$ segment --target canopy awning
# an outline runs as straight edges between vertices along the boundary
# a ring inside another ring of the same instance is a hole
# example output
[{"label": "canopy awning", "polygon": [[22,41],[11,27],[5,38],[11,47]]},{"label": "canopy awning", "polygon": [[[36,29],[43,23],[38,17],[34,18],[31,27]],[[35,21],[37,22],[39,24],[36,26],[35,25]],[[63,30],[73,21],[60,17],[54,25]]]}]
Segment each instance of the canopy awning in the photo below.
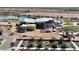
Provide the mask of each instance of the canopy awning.
[{"label": "canopy awning", "polygon": [[60,23],[63,22],[59,19],[47,18],[43,17],[45,18],[41,18],[33,19],[29,18],[19,19],[20,21],[30,23],[37,23],[46,22],[50,20],[52,20],[56,23]]},{"label": "canopy awning", "polygon": [[23,22],[34,23],[35,23],[35,19],[32,19],[26,18],[22,20]]},{"label": "canopy awning", "polygon": [[37,18],[35,22],[45,22],[51,20],[48,18]]},{"label": "canopy awning", "polygon": [[25,18],[24,19],[20,19],[20,21],[25,22],[35,23],[36,22],[45,22],[51,20],[50,18],[39,18],[35,19]]}]

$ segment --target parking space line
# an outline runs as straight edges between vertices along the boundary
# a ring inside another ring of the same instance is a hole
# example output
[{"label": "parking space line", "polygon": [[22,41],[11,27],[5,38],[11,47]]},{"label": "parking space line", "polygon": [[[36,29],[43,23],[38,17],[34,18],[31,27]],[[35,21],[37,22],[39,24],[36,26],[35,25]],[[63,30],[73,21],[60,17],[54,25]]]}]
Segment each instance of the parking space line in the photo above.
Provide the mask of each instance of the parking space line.
[{"label": "parking space line", "polygon": [[76,49],[77,51],[79,48],[72,40],[71,43]]},{"label": "parking space line", "polygon": [[17,46],[17,48],[15,50],[17,51],[21,45],[23,41],[22,39]]}]

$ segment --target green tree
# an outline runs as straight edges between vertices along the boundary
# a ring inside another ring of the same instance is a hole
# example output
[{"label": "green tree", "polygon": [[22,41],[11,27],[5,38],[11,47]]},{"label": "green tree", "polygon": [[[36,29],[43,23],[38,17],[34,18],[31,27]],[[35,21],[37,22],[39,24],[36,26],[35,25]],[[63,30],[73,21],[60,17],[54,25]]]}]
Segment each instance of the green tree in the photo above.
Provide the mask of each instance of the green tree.
[{"label": "green tree", "polygon": [[68,44],[67,46],[66,42],[62,42],[64,43],[61,45],[61,48],[68,48]]},{"label": "green tree", "polygon": [[57,48],[58,43],[59,42],[55,41],[51,43],[51,47],[53,48]]},{"label": "green tree", "polygon": [[63,44],[63,40],[65,39],[61,38],[60,39],[58,42],[59,45]]},{"label": "green tree", "polygon": [[42,42],[38,42],[37,48],[42,48]]},{"label": "green tree", "polygon": [[27,47],[30,48],[34,46],[33,43],[34,42],[29,42]]},{"label": "green tree", "polygon": [[43,38],[41,37],[37,44],[37,48],[42,48],[43,40]]}]

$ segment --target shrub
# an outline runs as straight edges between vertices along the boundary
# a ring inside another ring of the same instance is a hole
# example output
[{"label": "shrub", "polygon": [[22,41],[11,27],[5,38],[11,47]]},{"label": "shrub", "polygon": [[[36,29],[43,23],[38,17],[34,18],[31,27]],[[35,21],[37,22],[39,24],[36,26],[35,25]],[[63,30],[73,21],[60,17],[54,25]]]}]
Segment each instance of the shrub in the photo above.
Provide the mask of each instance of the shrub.
[{"label": "shrub", "polygon": [[27,30],[29,31],[33,31],[35,29],[34,26],[27,26]]},{"label": "shrub", "polygon": [[79,26],[64,26],[64,29],[71,31],[79,31]]},{"label": "shrub", "polygon": [[59,42],[55,41],[51,43],[51,47],[53,48],[57,48],[58,43]]},{"label": "shrub", "polygon": [[37,46],[38,48],[42,48],[43,37],[42,39],[42,36],[38,42],[37,41]]},{"label": "shrub", "polygon": [[42,48],[42,42],[38,42],[37,48]]},{"label": "shrub", "polygon": [[61,48],[68,48],[68,46],[64,41],[63,44],[62,43]]},{"label": "shrub", "polygon": [[58,43],[60,46],[62,44],[64,39],[62,38],[60,38],[60,41],[59,39]]},{"label": "shrub", "polygon": [[29,47],[29,48],[33,47],[33,42],[30,42],[27,47]]},{"label": "shrub", "polygon": [[63,24],[65,25],[74,25],[72,22],[68,21]]},{"label": "shrub", "polygon": [[30,41],[34,42],[35,40],[33,36]]},{"label": "shrub", "polygon": [[58,43],[58,45],[62,48],[67,48],[68,46],[66,42],[66,40],[65,42],[63,38],[61,38]]}]

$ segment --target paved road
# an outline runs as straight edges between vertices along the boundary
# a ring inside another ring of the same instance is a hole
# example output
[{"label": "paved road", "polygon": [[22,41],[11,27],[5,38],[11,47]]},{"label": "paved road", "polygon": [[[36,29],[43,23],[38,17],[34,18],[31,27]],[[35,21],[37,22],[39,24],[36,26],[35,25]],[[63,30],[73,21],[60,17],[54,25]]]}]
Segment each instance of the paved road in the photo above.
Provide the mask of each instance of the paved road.
[{"label": "paved road", "polygon": [[10,44],[13,40],[15,38],[11,37],[1,36],[0,35],[0,39],[3,37],[4,39],[8,39],[7,40],[1,47],[0,45],[0,50],[8,50],[6,49],[10,48]]}]

